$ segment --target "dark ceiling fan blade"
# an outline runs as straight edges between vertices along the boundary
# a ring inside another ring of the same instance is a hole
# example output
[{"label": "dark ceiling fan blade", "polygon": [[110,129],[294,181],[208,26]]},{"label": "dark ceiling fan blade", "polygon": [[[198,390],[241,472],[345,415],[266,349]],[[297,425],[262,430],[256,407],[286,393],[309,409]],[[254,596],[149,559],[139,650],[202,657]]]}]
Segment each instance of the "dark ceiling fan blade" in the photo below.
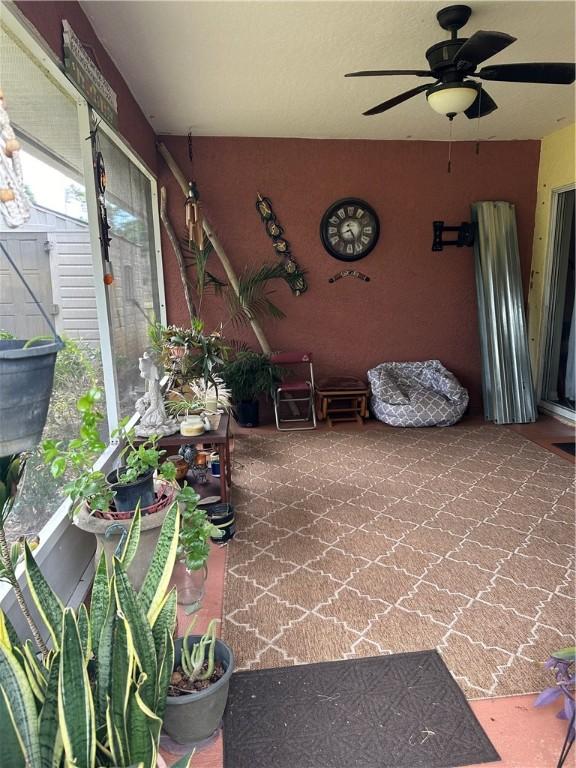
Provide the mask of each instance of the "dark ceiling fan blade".
[{"label": "dark ceiling fan blade", "polygon": [[576,64],[570,63],[523,63],[521,64],[509,64],[484,67],[475,75],[486,80],[512,82],[555,84],[572,84],[576,78]]},{"label": "dark ceiling fan blade", "polygon": [[466,65],[473,65],[474,67],[503,50],[511,44],[517,39],[505,33],[489,31],[477,31],[461,46],[455,55],[453,62],[460,68],[465,68]]},{"label": "dark ceiling fan blade", "polygon": [[497,105],[487,92],[483,89],[479,89],[478,95],[474,103],[463,113],[470,119],[474,119],[485,116],[498,109]]},{"label": "dark ceiling fan blade", "polygon": [[364,112],[363,115],[368,116],[379,114],[402,103],[419,94],[429,89],[432,86],[426,85],[422,85],[400,94]]},{"label": "dark ceiling fan blade", "polygon": [[376,71],[362,71],[345,74],[345,77],[358,77],[373,76],[408,75],[412,75],[420,77],[434,77],[433,73],[429,71],[419,70],[378,70]]}]

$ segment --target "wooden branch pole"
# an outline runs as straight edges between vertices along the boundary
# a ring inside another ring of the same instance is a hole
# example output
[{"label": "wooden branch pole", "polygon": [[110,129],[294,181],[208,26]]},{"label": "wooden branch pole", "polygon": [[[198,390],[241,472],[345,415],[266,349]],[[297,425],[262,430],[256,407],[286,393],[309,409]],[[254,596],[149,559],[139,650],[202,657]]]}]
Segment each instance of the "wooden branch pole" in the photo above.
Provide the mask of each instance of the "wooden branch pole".
[{"label": "wooden branch pole", "polygon": [[160,191],[160,217],[169,238],[175,254],[178,265],[186,303],[191,323],[196,314],[196,309],[192,300],[190,292],[190,288],[187,277],[185,264],[181,248],[167,213],[167,195],[166,188],[162,187]]},{"label": "wooden branch pole", "polygon": [[[206,234],[213,246],[214,250],[222,265],[231,286],[238,297],[239,291],[238,281],[234,269],[227,256],[223,247],[210,224],[203,214],[203,228]],[[170,170],[179,184],[185,197],[188,197],[189,187],[187,180],[164,143],[158,142],[158,150]],[[260,325],[257,320],[251,319],[250,324],[264,354],[270,355],[272,350]]]}]

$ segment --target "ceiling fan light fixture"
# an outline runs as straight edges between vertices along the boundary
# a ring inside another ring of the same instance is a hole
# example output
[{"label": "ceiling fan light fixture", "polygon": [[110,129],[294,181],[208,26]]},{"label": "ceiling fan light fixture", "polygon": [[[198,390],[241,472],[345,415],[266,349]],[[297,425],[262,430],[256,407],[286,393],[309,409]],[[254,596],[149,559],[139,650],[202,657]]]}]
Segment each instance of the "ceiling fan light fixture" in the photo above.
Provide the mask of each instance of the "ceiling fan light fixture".
[{"label": "ceiling fan light fixture", "polygon": [[434,87],[427,92],[426,96],[428,103],[433,110],[439,114],[451,117],[466,110],[473,104],[477,97],[478,93],[478,89],[476,85],[468,82],[442,84]]}]

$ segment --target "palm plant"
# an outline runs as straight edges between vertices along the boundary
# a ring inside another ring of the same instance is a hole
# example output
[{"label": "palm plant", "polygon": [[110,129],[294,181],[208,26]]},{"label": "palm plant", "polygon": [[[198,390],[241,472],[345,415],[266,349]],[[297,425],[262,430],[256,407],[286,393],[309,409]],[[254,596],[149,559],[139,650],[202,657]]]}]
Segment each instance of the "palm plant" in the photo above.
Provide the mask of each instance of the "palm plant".
[{"label": "palm plant", "polygon": [[270,298],[272,293],[271,282],[275,280],[290,281],[290,275],[281,263],[267,263],[254,267],[246,267],[237,279],[237,287],[223,281],[208,269],[208,260],[214,249],[209,239],[205,239],[203,247],[199,248],[194,242],[184,244],[187,251],[187,264],[195,269],[194,289],[198,297],[197,311],[200,316],[204,297],[208,292],[220,296],[224,299],[229,316],[229,322],[235,327],[268,317],[280,319],[285,316],[281,309],[274,304]]}]

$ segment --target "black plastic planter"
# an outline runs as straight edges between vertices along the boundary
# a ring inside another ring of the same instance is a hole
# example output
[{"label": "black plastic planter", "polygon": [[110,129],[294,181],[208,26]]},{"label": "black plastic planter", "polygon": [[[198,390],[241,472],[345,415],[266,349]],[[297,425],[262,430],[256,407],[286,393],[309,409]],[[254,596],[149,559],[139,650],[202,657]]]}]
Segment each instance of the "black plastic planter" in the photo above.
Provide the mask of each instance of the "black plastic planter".
[{"label": "black plastic planter", "polygon": [[130,483],[124,483],[118,482],[118,475],[122,475],[126,468],[121,466],[118,470],[111,471],[105,478],[115,492],[114,503],[117,512],[123,512],[134,511],[139,504],[141,510],[152,506],[155,502],[154,481],[154,470],[150,471],[148,474],[139,476],[137,479]]},{"label": "black plastic planter", "polygon": [[235,404],[234,409],[234,413],[236,420],[241,427],[259,427],[259,401],[242,401]]},{"label": "black plastic planter", "polygon": [[60,339],[41,340],[35,341],[30,347],[24,348],[27,342],[23,340],[0,340],[0,456],[6,456],[34,448],[40,441],[46,420],[52,390],[55,364],[57,352],[64,346]]},{"label": "black plastic planter", "polygon": [[[180,744],[191,745],[196,744],[210,737],[220,726],[228,695],[229,681],[234,668],[234,657],[231,648],[218,638],[215,647],[215,661],[221,663],[225,670],[224,674],[218,681],[201,691],[179,696],[168,696],[163,725],[165,731],[171,739]],[[180,662],[183,639],[179,637],[175,642],[175,653],[174,668],[177,668]],[[191,635],[188,639],[189,647],[201,639],[201,635]]]}]

